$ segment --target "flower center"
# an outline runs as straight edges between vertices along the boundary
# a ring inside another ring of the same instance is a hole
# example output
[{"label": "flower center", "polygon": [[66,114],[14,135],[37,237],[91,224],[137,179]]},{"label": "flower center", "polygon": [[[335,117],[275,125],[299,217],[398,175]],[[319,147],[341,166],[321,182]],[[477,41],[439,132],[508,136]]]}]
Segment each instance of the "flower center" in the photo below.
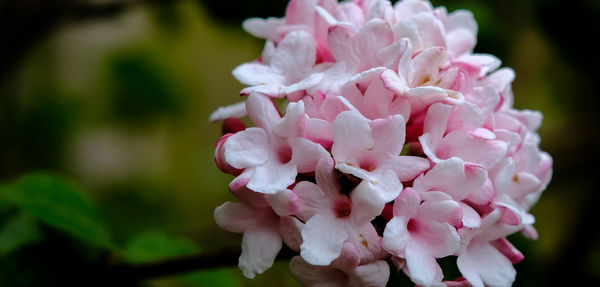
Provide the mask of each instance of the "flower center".
[{"label": "flower center", "polygon": [[292,156],[292,152],[291,148],[287,147],[283,147],[279,149],[277,153],[279,161],[283,164],[287,163],[291,160]]},{"label": "flower center", "polygon": [[351,213],[352,209],[352,205],[350,201],[346,199],[347,200],[341,200],[335,203],[334,209],[335,213],[338,218],[343,218],[348,217]]},{"label": "flower center", "polygon": [[376,164],[374,161],[367,159],[365,159],[360,161],[359,166],[362,169],[368,172],[370,172],[376,169]]},{"label": "flower center", "polygon": [[407,229],[410,233],[414,233],[418,232],[419,226],[418,222],[416,220],[412,219],[408,220]]}]

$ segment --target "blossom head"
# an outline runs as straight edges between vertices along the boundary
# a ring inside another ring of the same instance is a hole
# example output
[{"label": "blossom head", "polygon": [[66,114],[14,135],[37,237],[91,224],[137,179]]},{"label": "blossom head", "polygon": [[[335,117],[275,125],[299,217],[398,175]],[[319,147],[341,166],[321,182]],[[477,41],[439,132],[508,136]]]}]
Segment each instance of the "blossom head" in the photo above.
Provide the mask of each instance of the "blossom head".
[{"label": "blossom head", "polygon": [[[494,56],[472,53],[476,43],[477,25],[471,13],[463,10],[448,13],[444,7],[434,8],[428,1],[404,0],[392,5],[388,0],[361,0],[338,2],[334,0],[291,0],[284,18],[248,19],[243,27],[252,34],[266,40],[264,51],[255,61],[239,65],[232,74],[247,87],[241,92],[246,102],[218,109],[210,118],[215,121],[248,115],[254,126],[246,128],[231,120],[226,121],[226,135],[217,143],[216,162],[222,171],[236,175],[229,189],[241,201],[220,206],[215,213],[218,224],[227,230],[244,233],[240,266],[248,278],[269,268],[283,243],[299,253],[290,263],[291,273],[302,283],[311,286],[326,282],[333,286],[385,286],[389,275],[388,262],[392,262],[417,284],[426,286],[459,285],[486,286],[509,286],[517,275],[512,265],[524,258],[505,238],[518,230],[535,238],[534,219],[529,210],[549,183],[552,171],[552,157],[539,149],[539,137],[536,131],[541,122],[541,113],[516,110],[512,105],[512,69],[499,67],[501,62]],[[462,276],[451,282],[443,282],[443,272],[436,259],[457,255],[457,264]],[[276,105],[274,99],[282,99],[286,103],[285,112]]]}]

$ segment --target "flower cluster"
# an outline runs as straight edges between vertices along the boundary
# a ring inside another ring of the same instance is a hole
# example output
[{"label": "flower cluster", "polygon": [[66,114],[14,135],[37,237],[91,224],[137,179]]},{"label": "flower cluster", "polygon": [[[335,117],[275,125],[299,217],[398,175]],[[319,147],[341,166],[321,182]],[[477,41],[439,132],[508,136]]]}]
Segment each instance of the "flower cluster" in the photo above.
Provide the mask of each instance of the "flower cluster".
[{"label": "flower cluster", "polygon": [[[388,0],[353,0],[339,3],[335,0],[291,0],[284,18],[252,19],[244,21],[244,28],[255,36],[266,39],[264,50],[256,61],[238,66],[232,74],[247,87],[241,91],[244,102],[220,108],[211,115],[211,121],[224,120],[222,137],[215,151],[217,165],[222,171],[236,176],[228,187],[239,202],[228,202],[215,209],[216,223],[227,231],[243,233],[242,252],[238,263],[245,276],[252,278],[270,267],[283,244],[300,253],[289,262],[292,275],[305,286],[386,286],[391,266],[402,270],[415,284],[427,286],[510,286],[515,278],[513,264],[524,258],[505,237],[518,231],[535,239],[534,217],[528,212],[550,181],[552,158],[539,149],[539,137],[536,131],[543,119],[539,112],[514,109],[511,87],[515,72],[508,68],[498,69],[501,63],[495,56],[472,53],[476,41],[477,25],[470,11],[447,12],[444,7],[433,8],[428,1],[405,0],[392,5]],[[462,277],[446,280],[436,259],[454,255]],[[247,115],[255,126],[247,128],[238,118]],[[284,114],[279,110],[277,102],[287,103]]]}]

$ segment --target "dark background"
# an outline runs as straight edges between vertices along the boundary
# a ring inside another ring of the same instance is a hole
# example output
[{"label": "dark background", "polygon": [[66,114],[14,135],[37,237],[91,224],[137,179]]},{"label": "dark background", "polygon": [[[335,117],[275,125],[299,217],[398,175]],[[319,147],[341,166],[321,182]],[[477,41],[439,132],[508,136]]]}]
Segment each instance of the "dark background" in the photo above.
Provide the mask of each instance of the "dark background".
[{"label": "dark background", "polygon": [[[0,182],[9,184],[28,172],[42,170],[67,176],[85,188],[86,194],[100,210],[117,242],[126,247],[140,237],[155,242],[166,234],[177,235],[196,252],[240,245],[241,236],[220,230],[214,223],[212,213],[215,207],[232,198],[226,189],[230,177],[219,172],[213,162],[214,143],[219,138],[220,127],[207,122],[209,113],[219,106],[236,102],[241,85],[229,73],[235,66],[257,58],[264,43],[241,30],[241,20],[250,17],[283,16],[286,1],[274,0],[179,1],[63,0],[0,0]],[[434,6],[444,5],[451,11],[460,8],[472,10],[479,25],[477,52],[494,54],[515,70],[517,76],[513,86],[516,108],[539,110],[544,114],[541,148],[554,157],[554,178],[533,210],[540,238],[534,242],[515,234],[510,240],[525,254],[525,260],[517,265],[516,286],[564,286],[583,281],[587,287],[600,284],[600,256],[598,168],[598,95],[600,58],[596,41],[599,36],[600,0],[571,1],[543,0],[525,1],[433,1]],[[34,243],[0,256],[0,286],[64,286],[65,282],[95,281],[92,270],[114,258],[40,223],[43,236]],[[141,282],[150,286],[296,286],[287,269],[287,262],[280,262],[255,280],[246,280],[235,267],[208,273]],[[210,281],[222,277],[231,278],[227,283]]]}]

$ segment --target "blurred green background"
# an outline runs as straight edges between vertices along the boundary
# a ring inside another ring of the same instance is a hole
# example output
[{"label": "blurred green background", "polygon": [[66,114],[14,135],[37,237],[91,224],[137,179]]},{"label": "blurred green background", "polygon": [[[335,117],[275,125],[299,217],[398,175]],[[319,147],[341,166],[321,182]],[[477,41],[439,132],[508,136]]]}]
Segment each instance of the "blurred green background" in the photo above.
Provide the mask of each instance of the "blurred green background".
[{"label": "blurred green background", "polygon": [[[220,125],[208,123],[208,115],[219,106],[239,101],[238,93],[243,87],[229,73],[237,65],[257,58],[264,43],[241,30],[241,20],[250,17],[283,16],[287,0],[167,1],[84,0],[72,1],[0,0],[0,187],[0,286],[89,286],[107,281],[112,286],[297,286],[284,260],[253,280],[245,279],[235,267],[139,282],[120,281],[116,278],[94,278],[104,265],[115,262],[142,262],[159,258],[239,246],[242,236],[221,230],[213,221],[213,208],[233,198],[226,190],[232,177],[221,173],[213,162],[214,143],[220,138]],[[600,1],[467,1],[432,1],[435,6],[444,5],[451,11],[462,7],[473,11],[480,27],[476,51],[494,54],[518,74],[513,86],[517,108],[540,110],[544,115],[541,147],[554,157],[554,178],[533,212],[540,238],[535,242],[514,234],[511,239],[527,258],[516,266],[518,273],[515,286],[565,286],[577,279],[589,286],[600,286],[600,233],[596,206],[600,201],[597,179],[598,143],[598,51],[592,42],[599,34]],[[70,190],[74,193],[47,194],[46,203],[61,199],[78,208],[47,210],[42,201],[32,203],[25,195],[11,200],[11,190],[39,185]],[[35,171],[58,176],[53,178],[40,174],[18,179]],[[393,276],[390,285],[406,283],[404,279]]]}]

